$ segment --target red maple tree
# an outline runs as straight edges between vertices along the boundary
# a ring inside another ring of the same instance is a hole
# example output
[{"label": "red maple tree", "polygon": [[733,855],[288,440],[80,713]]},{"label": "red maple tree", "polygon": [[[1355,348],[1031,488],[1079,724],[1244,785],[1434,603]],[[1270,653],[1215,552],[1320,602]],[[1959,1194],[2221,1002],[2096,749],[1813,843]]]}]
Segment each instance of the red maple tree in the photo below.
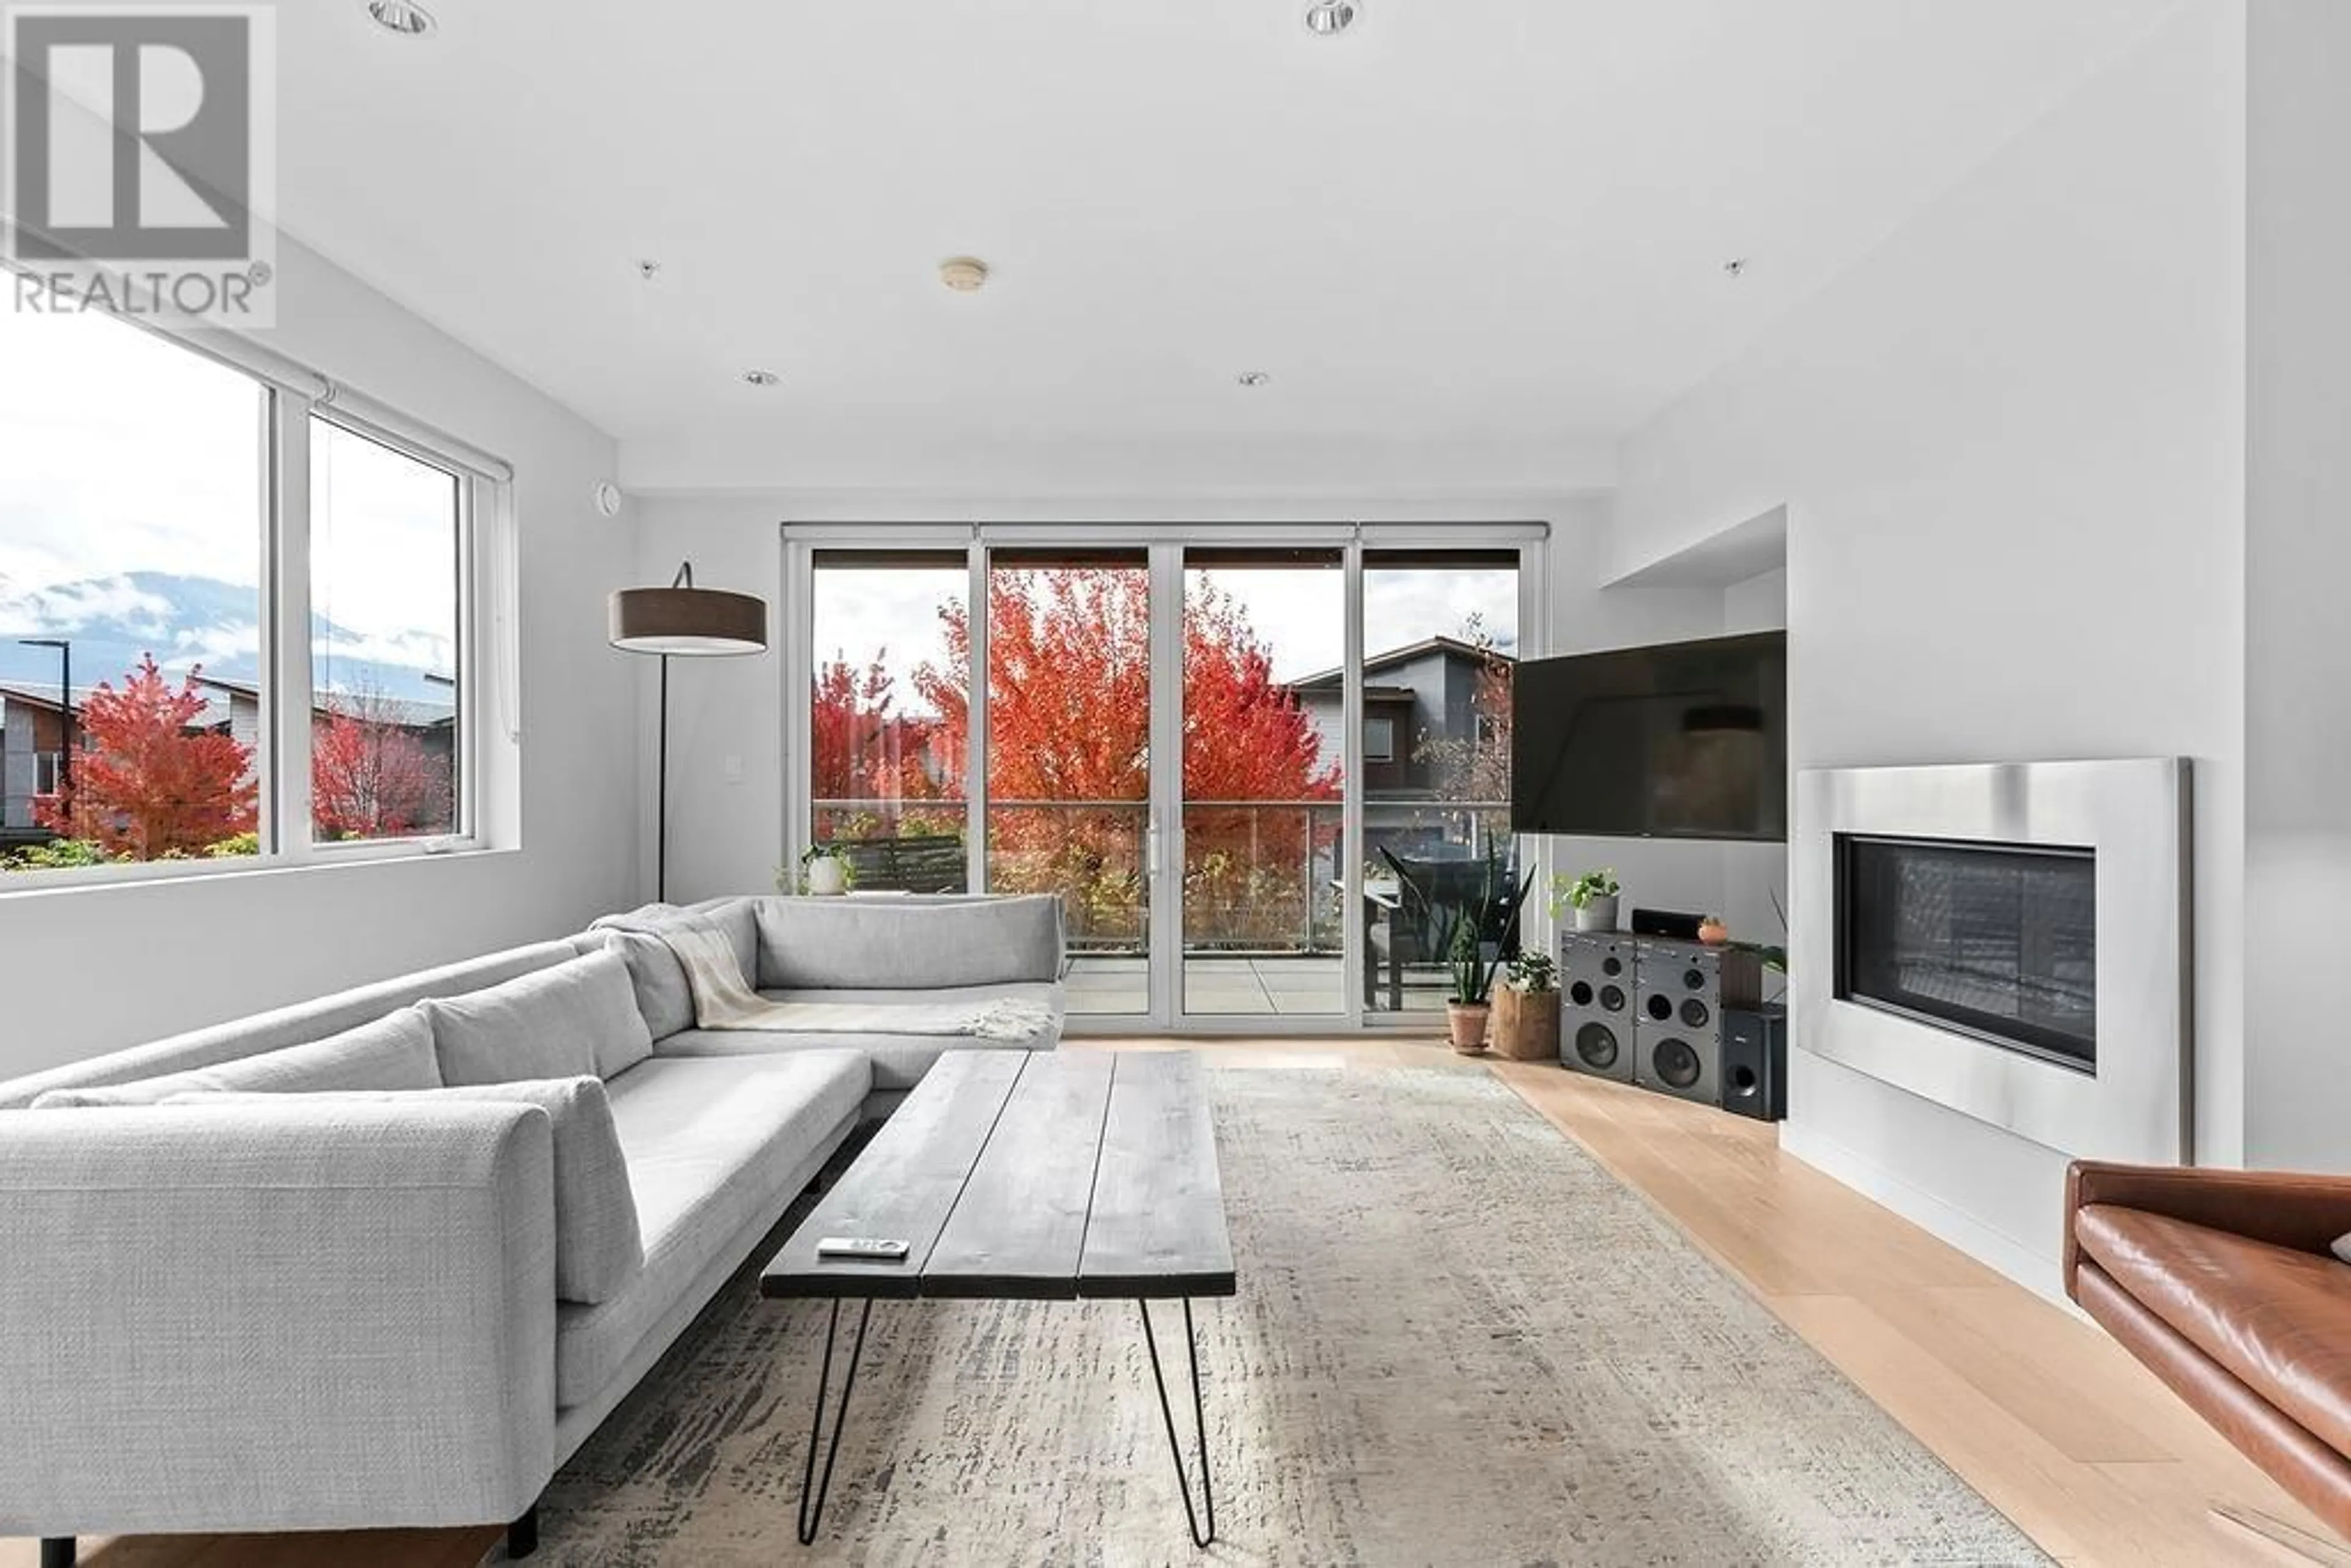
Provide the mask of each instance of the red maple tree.
[{"label": "red maple tree", "polygon": [[[825,839],[864,838],[909,831],[903,803],[960,797],[961,755],[941,756],[934,745],[934,727],[928,720],[895,712],[894,677],[884,665],[885,648],[860,669],[841,653],[819,665],[814,678],[811,708],[812,790],[817,800],[841,803],[820,808],[819,836]],[[943,827],[925,817],[922,827],[953,832],[960,824]]]},{"label": "red maple tree", "polygon": [[316,718],[312,731],[312,815],[319,837],[333,840],[374,839],[447,831],[453,819],[453,782],[449,758],[435,755],[404,720],[408,716],[379,692],[364,691],[330,697]]},{"label": "red maple tree", "polygon": [[166,684],[151,653],[119,689],[104,682],[85,699],[78,720],[83,738],[74,756],[70,793],[42,797],[34,802],[37,823],[71,838],[96,843],[109,857],[144,860],[195,853],[257,828],[258,789],[251,775],[252,751],[224,732],[191,727],[208,706],[192,669],[178,690]]},{"label": "red maple tree", "polygon": [[[987,681],[988,775],[991,801],[987,841],[991,884],[1005,891],[1061,890],[1069,900],[1077,934],[1123,941],[1140,937],[1145,900],[1142,869],[1149,783],[1149,614],[1147,573],[1140,568],[997,570],[990,579]],[[1283,808],[1188,807],[1185,822],[1187,918],[1209,939],[1241,936],[1235,921],[1295,933],[1311,893],[1298,872],[1309,842],[1326,846],[1336,831],[1294,804],[1339,799],[1338,765],[1322,758],[1321,737],[1293,694],[1273,679],[1270,654],[1239,602],[1203,576],[1189,584],[1184,604],[1184,792],[1188,801],[1283,801]],[[914,688],[938,714],[932,739],[939,755],[961,757],[970,727],[968,611],[956,602],[941,607],[944,654],[914,671]]]}]

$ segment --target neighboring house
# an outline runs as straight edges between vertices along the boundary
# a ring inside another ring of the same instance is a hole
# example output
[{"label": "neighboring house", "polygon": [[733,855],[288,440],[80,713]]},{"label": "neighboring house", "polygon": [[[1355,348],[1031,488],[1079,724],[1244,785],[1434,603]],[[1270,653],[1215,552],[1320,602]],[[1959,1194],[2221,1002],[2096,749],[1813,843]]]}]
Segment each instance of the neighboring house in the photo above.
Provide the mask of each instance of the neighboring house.
[{"label": "neighboring house", "polygon": [[[1364,787],[1371,800],[1412,800],[1435,799],[1441,782],[1427,759],[1414,760],[1426,740],[1479,743],[1478,726],[1490,721],[1475,702],[1480,675],[1490,659],[1510,664],[1510,657],[1452,637],[1437,636],[1364,659]],[[1322,739],[1326,758],[1343,755],[1343,674],[1335,668],[1289,684]]]},{"label": "neighboring house", "polygon": [[[34,798],[56,791],[60,755],[67,745],[79,742],[79,726],[61,703],[59,688],[52,685],[45,691],[31,683],[0,683],[0,839],[47,838],[36,829],[33,813]],[[90,688],[78,686],[72,694],[75,715]]]},{"label": "neighboring house", "polygon": [[[0,682],[0,841],[45,841],[52,836],[34,821],[35,798],[57,792],[60,778],[60,757],[67,745],[78,747],[85,740],[78,716],[96,685],[78,685],[72,689],[70,715],[61,706],[59,687],[35,683]],[[234,733],[235,713],[229,701],[214,698],[199,715],[191,729]]]},{"label": "neighboring house", "polygon": [[[448,777],[455,779],[455,705],[371,695],[365,699],[365,717],[407,731],[421,743],[429,758],[450,769]],[[217,693],[225,716],[226,732],[257,758],[261,755],[261,693],[253,683],[198,674],[197,685]],[[332,693],[325,700],[314,702],[313,714],[324,717],[341,712]]]},{"label": "neighboring house", "polygon": [[[0,842],[45,841],[51,836],[35,823],[34,800],[57,790],[61,750],[83,740],[78,714],[95,686],[74,687],[71,716],[61,707],[59,689],[33,683],[0,682]],[[196,684],[209,694],[207,706],[190,728],[228,735],[257,758],[261,755],[261,699],[258,688],[251,683],[199,675]],[[371,697],[369,713],[415,736],[432,758],[454,768],[455,705]],[[321,703],[313,710],[322,715],[332,712],[332,703]]]}]

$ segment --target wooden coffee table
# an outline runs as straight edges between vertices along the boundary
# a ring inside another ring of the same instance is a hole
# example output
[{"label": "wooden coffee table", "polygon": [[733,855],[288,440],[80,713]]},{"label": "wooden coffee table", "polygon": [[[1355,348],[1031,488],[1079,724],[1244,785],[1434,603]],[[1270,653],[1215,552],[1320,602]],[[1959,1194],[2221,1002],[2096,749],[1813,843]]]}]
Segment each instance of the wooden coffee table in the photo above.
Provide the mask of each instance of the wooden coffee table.
[{"label": "wooden coffee table", "polygon": [[[1212,1124],[1199,1065],[1191,1053],[961,1050],[944,1055],[762,1271],[763,1296],[831,1300],[798,1522],[801,1544],[814,1542],[875,1300],[1132,1298],[1136,1302],[1193,1542],[1206,1547],[1217,1537],[1191,1299],[1232,1296],[1237,1289]],[[1182,1301],[1197,1440],[1201,1502],[1196,1511],[1154,1332],[1150,1301]],[[862,1303],[820,1476],[816,1458],[844,1300]],[[899,1263],[818,1258],[817,1242],[826,1237],[895,1238],[910,1244]]]}]

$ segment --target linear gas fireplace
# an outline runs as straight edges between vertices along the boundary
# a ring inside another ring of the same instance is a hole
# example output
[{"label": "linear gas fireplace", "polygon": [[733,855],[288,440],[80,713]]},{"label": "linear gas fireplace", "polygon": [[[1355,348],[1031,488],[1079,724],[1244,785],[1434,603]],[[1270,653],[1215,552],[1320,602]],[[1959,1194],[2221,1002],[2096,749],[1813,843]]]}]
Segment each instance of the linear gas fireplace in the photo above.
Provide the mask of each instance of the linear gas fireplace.
[{"label": "linear gas fireplace", "polygon": [[2095,850],[2081,846],[1984,843],[1866,834],[1843,834],[1835,841],[1836,997],[2093,1073],[2097,1062]]},{"label": "linear gas fireplace", "polygon": [[1796,1043],[1821,1055],[2071,1155],[2168,1163],[2188,1157],[2189,1061],[2189,770],[2183,758],[2100,762],[1817,770],[1799,776],[1793,948]]}]

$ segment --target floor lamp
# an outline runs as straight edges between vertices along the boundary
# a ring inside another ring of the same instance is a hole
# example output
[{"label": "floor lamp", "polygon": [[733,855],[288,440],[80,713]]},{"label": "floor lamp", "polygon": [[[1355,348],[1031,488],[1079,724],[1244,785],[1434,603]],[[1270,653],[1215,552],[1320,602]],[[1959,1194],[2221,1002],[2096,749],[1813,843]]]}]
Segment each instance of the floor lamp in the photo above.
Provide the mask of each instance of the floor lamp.
[{"label": "floor lamp", "polygon": [[610,596],[609,639],[614,649],[660,657],[660,706],[657,773],[657,900],[666,902],[667,771],[669,665],[672,656],[702,657],[748,655],[767,651],[767,603],[755,596],[695,586],[691,561],[684,561],[669,587],[617,590]]}]

